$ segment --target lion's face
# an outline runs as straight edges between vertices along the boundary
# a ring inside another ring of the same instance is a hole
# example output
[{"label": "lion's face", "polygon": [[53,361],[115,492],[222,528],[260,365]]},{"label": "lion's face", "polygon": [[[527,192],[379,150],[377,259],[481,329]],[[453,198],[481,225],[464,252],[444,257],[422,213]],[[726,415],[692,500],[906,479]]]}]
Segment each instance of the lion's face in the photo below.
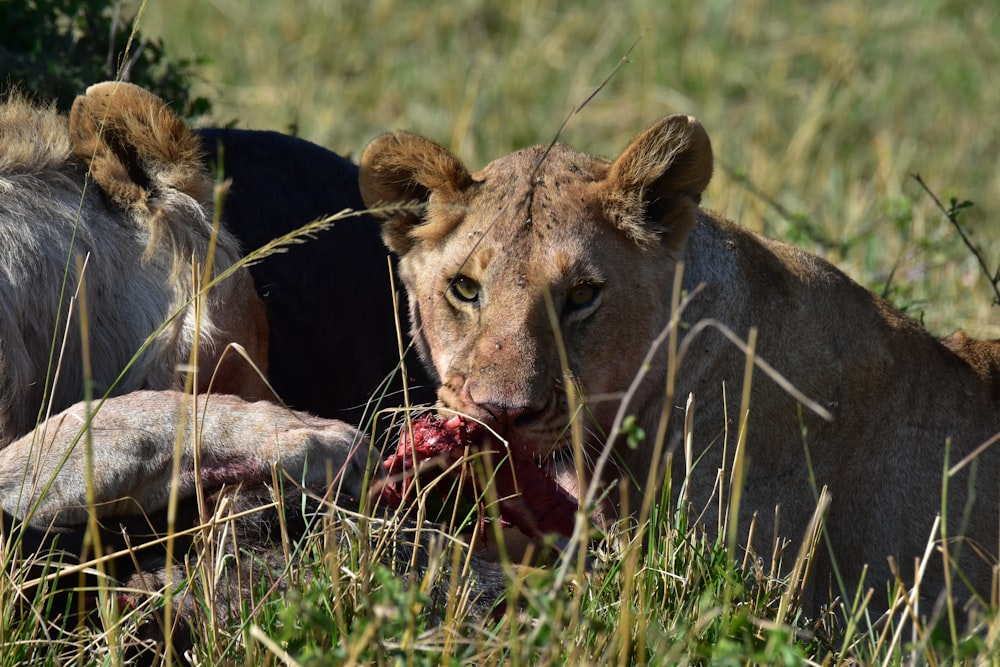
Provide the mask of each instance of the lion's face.
[{"label": "lion's face", "polygon": [[[364,152],[360,184],[367,203],[424,201],[427,207],[418,213],[395,213],[384,222],[384,240],[400,257],[400,273],[410,295],[415,337],[425,361],[438,374],[440,406],[480,419],[508,438],[530,446],[540,459],[567,448],[570,420],[579,419],[589,445],[602,444],[623,396],[639,372],[652,342],[668,324],[676,255],[695,220],[698,199],[711,173],[711,151],[704,130],[690,118],[669,117],[646,131],[614,162],[581,154],[563,145],[530,148],[506,156],[471,175],[451,153],[428,141],[405,133],[379,138]],[[630,412],[640,411],[662,398],[662,373],[653,373],[630,401]],[[656,355],[654,365],[665,364],[665,355]]]}]

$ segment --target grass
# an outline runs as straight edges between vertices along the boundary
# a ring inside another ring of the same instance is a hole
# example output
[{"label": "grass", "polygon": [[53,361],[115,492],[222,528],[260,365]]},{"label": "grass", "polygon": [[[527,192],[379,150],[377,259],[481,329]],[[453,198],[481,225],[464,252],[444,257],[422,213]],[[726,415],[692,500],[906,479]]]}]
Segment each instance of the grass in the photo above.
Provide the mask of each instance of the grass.
[{"label": "grass", "polygon": [[[765,1],[688,3],[638,0],[622,3],[460,0],[435,7],[415,0],[267,2],[263,0],[150,0],[139,20],[142,31],[163,36],[168,50],[178,57],[208,58],[195,92],[213,100],[214,115],[199,122],[291,131],[340,152],[355,155],[379,132],[403,127],[436,139],[475,167],[513,149],[550,140],[573,109],[585,100],[629,52],[628,60],[566,127],[564,140],[585,150],[614,156],[639,130],[666,113],[683,112],[699,116],[713,138],[718,166],[705,203],[741,223],[825,255],[862,283],[887,295],[940,334],[960,327],[977,336],[1000,336],[989,282],[944,216],[910,175],[916,171],[942,197],[976,202],[960,219],[994,271],[1000,259],[1000,230],[990,224],[1000,204],[1000,136],[994,119],[1000,95],[992,75],[1000,58],[1000,9],[988,3],[919,1],[882,3]],[[877,628],[860,613],[850,622],[802,618],[770,558],[746,559],[701,531],[686,510],[657,503],[640,528],[624,528],[592,554],[593,574],[581,579],[573,562],[565,570],[519,571],[510,583],[508,612],[486,624],[466,617],[461,602],[432,615],[431,579],[406,581],[379,563],[384,541],[396,528],[361,523],[362,538],[341,544],[349,517],[336,514],[300,544],[287,544],[291,565],[278,574],[289,590],[280,594],[264,584],[239,605],[238,619],[199,626],[193,655],[195,664],[864,664],[998,664],[1000,634],[996,613],[971,632],[927,625],[902,611]],[[17,613],[21,583],[36,575],[22,571],[6,549],[0,591],[0,664],[120,664],[135,617],[120,618],[111,607],[91,626],[47,622]],[[467,581],[448,549],[437,557],[446,586]],[[28,606],[38,610],[58,603],[43,586]],[[212,581],[211,561],[203,561],[188,574]]]},{"label": "grass", "polygon": [[976,203],[961,218],[995,271],[1000,261],[1000,227],[992,223],[1000,206],[1000,135],[995,122],[1000,90],[992,81],[1000,53],[1000,9],[989,3],[957,0],[798,3],[787,0],[689,3],[672,0],[626,0],[610,8],[597,1],[520,0],[504,3],[462,0],[431,8],[419,0],[355,0],[273,3],[257,0],[149,1],[140,27],[163,38],[176,56],[208,59],[194,92],[212,99],[215,113],[201,122],[291,131],[339,152],[356,156],[377,133],[403,128],[436,139],[476,168],[513,149],[550,141],[572,109],[584,101],[632,47],[627,63],[567,126],[563,139],[582,150],[614,156],[643,128],[667,113],[692,113],[704,123],[714,143],[718,166],[704,203],[751,228],[800,244],[829,258],[862,283],[888,295],[940,334],[962,327],[972,335],[999,337],[1000,329],[988,282],[941,214],[910,175],[918,172],[945,201],[952,196]]}]

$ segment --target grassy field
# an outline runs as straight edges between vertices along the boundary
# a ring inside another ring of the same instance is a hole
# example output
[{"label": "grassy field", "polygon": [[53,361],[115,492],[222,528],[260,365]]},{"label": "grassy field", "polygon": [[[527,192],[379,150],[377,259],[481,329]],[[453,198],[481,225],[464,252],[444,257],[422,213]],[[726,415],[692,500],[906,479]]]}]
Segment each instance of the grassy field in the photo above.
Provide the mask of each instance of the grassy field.
[{"label": "grassy field", "polygon": [[689,3],[666,0],[631,0],[610,6],[597,2],[459,0],[432,8],[418,0],[265,1],[217,0],[210,2],[150,0],[140,20],[141,29],[164,38],[170,54],[207,60],[195,90],[214,102],[213,115],[201,122],[290,131],[342,153],[356,155],[379,132],[404,128],[442,142],[475,168],[508,151],[551,140],[567,117],[614,71],[611,81],[570,121],[562,137],[577,148],[613,157],[638,131],[665,114],[680,112],[698,116],[713,139],[718,167],[705,204],[753,229],[803,245],[828,257],[857,279],[922,317],[930,329],[944,334],[959,326],[976,335],[1000,337],[1000,319],[989,283],[954,231],[911,176],[918,172],[946,203],[951,196],[977,204],[960,218],[995,272],[1000,261],[1000,133],[996,118],[1000,94],[995,78],[1000,55],[1000,9],[991,3],[925,0],[887,3],[766,1]]},{"label": "grassy field", "polygon": [[[994,273],[1000,263],[1000,129],[999,123],[1000,6],[973,1],[845,2],[631,0],[622,3],[460,0],[434,5],[418,0],[149,0],[138,17],[140,31],[163,38],[172,57],[205,58],[194,92],[212,100],[213,112],[198,123],[290,131],[344,154],[355,155],[379,132],[403,128],[428,136],[456,151],[472,168],[524,145],[550,141],[577,107],[563,133],[564,141],[587,151],[615,156],[643,127],[669,112],[697,115],[713,138],[718,167],[704,203],[745,225],[820,253],[942,334],[960,327],[977,336],[1000,336],[1000,315],[990,282],[948,221],[911,175],[918,172],[946,204],[951,197],[974,202],[959,218]],[[861,612],[807,620],[769,562],[747,562],[693,527],[689,516],[664,505],[642,531],[622,533],[615,554],[594,553],[593,574],[583,578],[574,563],[564,570],[520,573],[511,584],[508,612],[487,624],[468,617],[461,601],[430,614],[432,577],[408,584],[378,564],[383,544],[357,541],[344,549],[329,549],[330,537],[346,529],[339,518],[302,543],[286,545],[294,564],[283,575],[290,592],[275,596],[264,583],[254,600],[243,600],[237,624],[211,620],[198,630],[194,664],[326,665],[341,664],[1000,664],[1000,623],[995,612],[969,632],[963,623],[928,625],[902,612],[878,627]],[[7,612],[18,604],[12,583],[28,576],[12,570],[0,584],[0,664],[122,664],[126,627],[114,605],[105,604],[97,626],[66,629]],[[201,563],[190,576],[211,582],[212,563]],[[440,563],[458,564],[445,552]]]}]

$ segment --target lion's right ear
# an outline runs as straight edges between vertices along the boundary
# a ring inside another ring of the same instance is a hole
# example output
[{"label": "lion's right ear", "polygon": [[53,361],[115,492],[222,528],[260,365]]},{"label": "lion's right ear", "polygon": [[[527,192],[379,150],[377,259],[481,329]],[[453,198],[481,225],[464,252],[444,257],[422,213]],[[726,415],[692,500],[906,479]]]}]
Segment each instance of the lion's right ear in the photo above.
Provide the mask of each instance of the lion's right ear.
[{"label": "lion's right ear", "polygon": [[[401,131],[377,137],[367,146],[360,160],[359,184],[362,196],[368,208],[414,203],[426,203],[432,193],[439,193],[447,197],[455,197],[473,182],[468,170],[458,158],[442,146],[420,136]],[[414,210],[387,211],[383,216],[383,238],[388,248],[398,255],[405,254],[413,244],[413,226],[423,222],[423,217]]]},{"label": "lion's right ear", "polygon": [[685,115],[672,115],[658,121],[637,136],[613,163],[608,173],[606,196],[609,216],[620,229],[643,245],[656,238],[675,251],[681,245],[694,224],[702,193],[710,181],[713,165],[713,158],[710,140],[703,126],[695,118]]}]

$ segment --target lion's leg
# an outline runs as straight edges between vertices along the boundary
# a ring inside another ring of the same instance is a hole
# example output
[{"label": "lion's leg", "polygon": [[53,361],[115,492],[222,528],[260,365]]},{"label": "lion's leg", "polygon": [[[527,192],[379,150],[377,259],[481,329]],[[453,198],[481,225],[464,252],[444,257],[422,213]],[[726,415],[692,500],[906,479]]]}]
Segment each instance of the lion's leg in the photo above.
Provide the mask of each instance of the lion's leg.
[{"label": "lion's leg", "polygon": [[[46,421],[35,430],[0,451],[0,504],[4,511],[38,526],[52,522],[67,525],[85,523],[91,510],[101,517],[148,513],[166,507],[174,484],[181,502],[195,496],[198,487],[209,490],[242,483],[265,484],[272,480],[274,466],[297,482],[312,486],[335,482],[337,492],[356,499],[361,497],[369,470],[367,443],[352,426],[334,420],[320,419],[266,402],[249,403],[231,395],[192,398],[177,391],[142,391],[108,399],[93,416],[87,430],[87,404],[79,403]],[[87,487],[91,488],[95,504],[88,506]],[[181,459],[175,471],[175,452]]]}]

